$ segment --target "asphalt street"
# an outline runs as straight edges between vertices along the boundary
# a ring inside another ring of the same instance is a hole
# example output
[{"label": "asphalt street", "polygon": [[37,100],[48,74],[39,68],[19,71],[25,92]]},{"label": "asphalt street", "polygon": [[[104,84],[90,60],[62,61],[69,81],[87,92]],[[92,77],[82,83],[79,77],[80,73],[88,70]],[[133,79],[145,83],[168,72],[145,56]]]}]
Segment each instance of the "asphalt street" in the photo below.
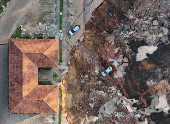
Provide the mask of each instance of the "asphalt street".
[{"label": "asphalt street", "polygon": [[11,0],[11,1],[7,6],[0,17],[0,44],[5,43],[7,43],[12,34],[14,33],[18,26],[20,26],[21,23],[26,14],[28,13],[31,8],[38,0]]},{"label": "asphalt street", "polygon": [[8,44],[6,45],[0,45],[0,124],[6,124],[5,122],[7,121],[8,113]]}]

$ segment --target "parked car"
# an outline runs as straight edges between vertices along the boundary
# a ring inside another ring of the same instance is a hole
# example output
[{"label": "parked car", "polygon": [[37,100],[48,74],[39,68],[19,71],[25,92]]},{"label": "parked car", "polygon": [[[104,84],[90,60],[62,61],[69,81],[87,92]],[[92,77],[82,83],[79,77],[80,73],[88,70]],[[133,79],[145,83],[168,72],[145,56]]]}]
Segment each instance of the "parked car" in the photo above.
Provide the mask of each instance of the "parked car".
[{"label": "parked car", "polygon": [[100,74],[104,75],[103,76],[107,75],[111,70],[112,72],[112,67],[110,66]]},{"label": "parked car", "polygon": [[76,26],[70,30],[69,29],[69,34],[72,35],[78,30],[80,29],[80,26],[76,25],[78,26]]}]

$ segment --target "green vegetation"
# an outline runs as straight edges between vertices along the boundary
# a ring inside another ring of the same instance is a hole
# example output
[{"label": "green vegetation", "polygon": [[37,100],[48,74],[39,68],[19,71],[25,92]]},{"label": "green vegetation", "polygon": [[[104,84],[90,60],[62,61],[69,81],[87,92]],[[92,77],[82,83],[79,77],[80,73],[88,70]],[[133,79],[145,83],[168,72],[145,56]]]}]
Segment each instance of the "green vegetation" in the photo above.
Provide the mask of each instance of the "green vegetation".
[{"label": "green vegetation", "polygon": [[43,70],[51,70],[53,68],[40,68]]},{"label": "green vegetation", "polygon": [[0,9],[0,13],[4,12],[3,11],[3,7],[1,5]]},{"label": "green vegetation", "polygon": [[6,8],[8,2],[11,0],[3,0],[1,4],[0,5],[0,13],[4,12],[3,11],[3,6],[2,8],[3,4]]},{"label": "green vegetation", "polygon": [[63,10],[63,0],[60,0],[60,12],[64,11]]},{"label": "green vegetation", "polygon": [[[64,12],[63,11],[63,0],[60,0],[60,13]],[[63,16],[64,15],[60,14],[60,30],[62,30],[62,26]]]},{"label": "green vegetation", "polygon": [[59,88],[59,115],[58,113],[59,123],[57,124],[61,124],[61,110],[62,98],[62,90],[63,89]]},{"label": "green vegetation", "polygon": [[38,81],[38,85],[54,85],[49,81]]},{"label": "green vegetation", "polygon": [[161,32],[164,36],[164,31],[162,30],[160,30],[160,34]]},{"label": "green vegetation", "polygon": [[21,33],[22,31],[20,26],[13,35],[12,38],[23,38],[21,35]]},{"label": "green vegetation", "polygon": [[60,63],[62,63],[62,51],[60,54]]},{"label": "green vegetation", "polygon": [[60,30],[62,30],[62,27],[63,15],[60,15]]},{"label": "green vegetation", "polygon": [[47,35],[43,35],[42,37],[43,39],[47,39]]},{"label": "green vegetation", "polygon": [[3,4],[6,8],[8,2],[11,0],[3,0],[2,2],[2,6]]},{"label": "green vegetation", "polygon": [[59,76],[55,73],[53,73],[53,77],[57,78]]},{"label": "green vegetation", "polygon": [[153,35],[153,33],[151,32],[148,33],[151,35]]},{"label": "green vegetation", "polygon": [[62,40],[59,40],[59,62],[62,63]]},{"label": "green vegetation", "polygon": [[[59,30],[62,31],[63,15],[62,16],[63,9],[63,0],[60,0],[60,21]],[[59,63],[62,63],[62,40],[59,40]]]},{"label": "green vegetation", "polygon": [[35,39],[34,34],[30,34],[29,39],[34,39],[34,37]]}]

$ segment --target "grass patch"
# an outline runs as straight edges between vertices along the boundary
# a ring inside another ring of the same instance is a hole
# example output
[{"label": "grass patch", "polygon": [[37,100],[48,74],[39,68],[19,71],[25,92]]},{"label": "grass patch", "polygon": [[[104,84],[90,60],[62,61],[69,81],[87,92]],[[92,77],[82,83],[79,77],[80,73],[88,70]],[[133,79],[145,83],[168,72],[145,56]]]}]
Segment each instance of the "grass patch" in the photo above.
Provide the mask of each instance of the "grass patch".
[{"label": "grass patch", "polygon": [[63,0],[60,0],[60,12],[64,11],[63,10]]},{"label": "grass patch", "polygon": [[63,89],[59,88],[59,112],[58,116],[59,120],[58,124],[61,124],[61,109],[62,101],[61,103],[62,99],[62,90]]},{"label": "grass patch", "polygon": [[43,35],[42,37],[43,39],[47,39],[48,38],[47,35]]},{"label": "grass patch", "polygon": [[35,38],[34,34],[30,34],[29,39],[34,39]]},{"label": "grass patch", "polygon": [[11,0],[3,0],[1,4],[0,5],[0,15],[3,11],[3,6],[2,8],[3,4],[6,8],[8,2]]},{"label": "grass patch", "polygon": [[51,70],[53,68],[40,68],[43,70]]},{"label": "grass patch", "polygon": [[4,12],[3,11],[3,7],[1,5],[0,9],[0,13]]},{"label": "grass patch", "polygon": [[60,63],[62,63],[62,53],[60,53]]},{"label": "grass patch", "polygon": [[57,78],[59,76],[55,73],[53,73],[53,77]]},{"label": "grass patch", "polygon": [[[60,30],[62,30],[62,25],[63,19],[63,15],[60,15]],[[63,0],[60,0],[60,12],[63,12]]]},{"label": "grass patch", "polygon": [[59,62],[62,63],[62,40],[59,40]]},{"label": "grass patch", "polygon": [[54,85],[49,81],[38,81],[38,85]]},{"label": "grass patch", "polygon": [[3,4],[6,8],[8,2],[11,0],[3,0],[2,2],[2,6]]},{"label": "grass patch", "polygon": [[21,35],[22,29],[21,31],[21,27],[19,27],[15,32],[12,37],[13,38],[23,38]]},{"label": "grass patch", "polygon": [[60,15],[60,28],[58,29],[62,30],[62,23],[63,17],[64,16]]}]

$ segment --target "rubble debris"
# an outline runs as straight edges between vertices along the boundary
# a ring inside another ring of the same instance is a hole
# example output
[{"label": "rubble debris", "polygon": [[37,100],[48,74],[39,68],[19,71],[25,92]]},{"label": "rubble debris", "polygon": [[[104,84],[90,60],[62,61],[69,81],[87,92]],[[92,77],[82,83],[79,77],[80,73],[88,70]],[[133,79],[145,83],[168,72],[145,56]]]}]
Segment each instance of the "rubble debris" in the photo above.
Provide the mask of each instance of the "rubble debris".
[{"label": "rubble debris", "polygon": [[104,117],[111,117],[113,113],[117,110],[117,105],[116,105],[118,98],[113,98],[113,99],[107,102],[102,106],[100,108],[99,112],[99,116],[100,118],[103,114]]},{"label": "rubble debris", "polygon": [[149,53],[147,54],[152,54],[156,51],[158,47],[156,46],[142,46],[138,48],[138,53],[136,55],[136,61],[141,61],[146,58],[148,58],[146,54]]},{"label": "rubble debris", "polygon": [[156,20],[154,20],[153,23],[154,26],[158,26],[158,21]]},{"label": "rubble debris", "polygon": [[[104,0],[104,2],[97,8],[93,11],[92,16],[85,26],[85,31],[83,34],[84,38],[71,52],[71,57],[69,67],[67,74],[64,76],[62,84],[63,94],[63,112],[67,114],[67,119],[70,124],[92,123],[97,124],[101,123],[104,124],[111,124],[115,123],[120,124],[143,124],[147,123],[151,124],[153,123],[160,124],[161,122],[165,123],[169,123],[170,87],[169,83],[170,81],[170,37],[169,27],[170,23],[169,21],[170,11],[167,0],[162,1],[158,0],[127,0],[129,1],[121,0]],[[113,69],[106,75],[102,77],[101,73],[110,66]]]}]

